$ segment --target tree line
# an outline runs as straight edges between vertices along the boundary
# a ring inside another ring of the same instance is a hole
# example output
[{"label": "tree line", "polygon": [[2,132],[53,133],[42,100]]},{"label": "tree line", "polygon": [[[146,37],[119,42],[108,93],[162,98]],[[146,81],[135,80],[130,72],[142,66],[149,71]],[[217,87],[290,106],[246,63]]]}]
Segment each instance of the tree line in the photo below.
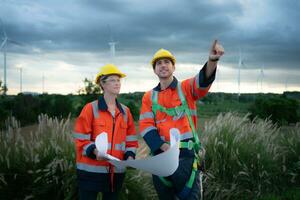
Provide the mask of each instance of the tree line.
[{"label": "tree line", "polygon": [[[0,95],[0,128],[5,128],[5,121],[8,117],[13,116],[20,121],[21,126],[37,123],[37,118],[40,113],[46,114],[50,117],[56,117],[60,119],[65,118],[69,115],[73,118],[77,117],[85,104],[94,100],[97,99],[101,92],[100,88],[88,79],[83,80],[84,87],[79,90],[78,95],[68,94],[70,95],[46,94],[34,95],[30,94],[6,95]],[[237,94],[229,93],[210,93],[201,100],[202,104],[198,106],[217,105],[221,108],[218,112],[226,112],[227,110],[222,110],[223,104],[230,104],[237,107],[238,104],[249,104],[248,112],[249,112],[252,119],[258,116],[263,119],[269,118],[274,122],[280,125],[285,124],[295,123],[300,121],[300,109],[299,105],[300,99],[300,92],[286,92],[282,94],[241,94],[239,97]],[[139,112],[141,105],[141,100],[144,93],[142,92],[133,92],[135,93],[120,94],[118,98],[120,102],[128,106],[135,120],[139,120]],[[0,87],[2,92],[4,88],[1,87],[2,83],[0,81]],[[214,113],[217,115],[220,113]]]}]

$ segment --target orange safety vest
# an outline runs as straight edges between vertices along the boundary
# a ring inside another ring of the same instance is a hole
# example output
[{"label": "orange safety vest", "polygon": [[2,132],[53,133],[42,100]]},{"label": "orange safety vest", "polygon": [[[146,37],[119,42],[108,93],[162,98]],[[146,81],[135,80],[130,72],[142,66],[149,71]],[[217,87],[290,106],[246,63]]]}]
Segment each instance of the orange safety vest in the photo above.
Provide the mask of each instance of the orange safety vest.
[{"label": "orange safety vest", "polygon": [[[120,159],[123,160],[125,154],[130,152],[132,156],[135,155],[138,144],[136,133],[132,116],[130,112],[129,108],[117,102],[117,108],[114,117],[112,115],[107,109],[107,107],[103,97],[97,100],[87,104],[82,110],[80,116],[76,119],[75,128],[73,135],[76,145],[76,164],[78,170],[95,173],[110,173],[109,167],[111,164],[106,161],[98,161],[93,153],[95,146],[95,140],[98,135],[105,131],[108,135],[108,151],[107,153]],[[114,173],[123,173],[125,169],[114,168]],[[101,102],[105,104],[106,108],[99,108]]]},{"label": "orange safety vest", "polygon": [[[169,132],[171,128],[175,128],[179,129],[180,133],[180,140],[192,139],[193,135],[191,127],[188,118],[184,112],[179,113],[175,116],[170,116],[163,112],[157,110],[156,115],[152,112],[152,105],[153,94],[157,95],[157,103],[162,106],[166,108],[174,108],[181,105],[181,100],[179,96],[177,88],[178,82],[174,76],[174,79],[170,86],[166,89],[161,91],[159,86],[150,91],[146,92],[143,97],[142,102],[142,106],[140,114],[140,119],[139,123],[141,136],[145,138],[148,133],[152,131],[157,131],[163,141],[168,142],[170,141],[170,136]],[[197,114],[196,101],[207,94],[211,84],[204,87],[201,87],[199,83],[199,73],[195,77],[185,80],[181,83],[182,91],[185,97],[196,129],[197,129]]]}]

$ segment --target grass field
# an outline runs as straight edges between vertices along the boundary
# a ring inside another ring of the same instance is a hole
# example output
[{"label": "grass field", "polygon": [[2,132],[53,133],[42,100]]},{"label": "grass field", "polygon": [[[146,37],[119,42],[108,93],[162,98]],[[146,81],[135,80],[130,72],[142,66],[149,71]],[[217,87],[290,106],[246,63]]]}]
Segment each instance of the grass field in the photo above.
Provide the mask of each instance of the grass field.
[{"label": "grass field", "polygon": [[[267,120],[249,120],[245,114],[227,113],[216,116],[208,116],[200,120],[203,128],[200,137],[206,149],[206,156],[207,170],[204,177],[205,195],[206,199],[281,199],[299,199],[299,192],[300,180],[299,176],[300,166],[300,129],[299,125],[288,127],[278,127]],[[38,125],[20,128],[18,122],[12,118],[8,123],[8,129],[0,133],[0,199],[74,199],[77,195],[77,189],[75,169],[75,159],[74,146],[71,135],[73,121],[69,119],[61,120],[53,119],[41,114]],[[128,170],[122,193],[121,199],[157,199],[151,180],[151,175],[140,171]],[[141,138],[138,153],[138,158],[146,157],[150,152]]]}]

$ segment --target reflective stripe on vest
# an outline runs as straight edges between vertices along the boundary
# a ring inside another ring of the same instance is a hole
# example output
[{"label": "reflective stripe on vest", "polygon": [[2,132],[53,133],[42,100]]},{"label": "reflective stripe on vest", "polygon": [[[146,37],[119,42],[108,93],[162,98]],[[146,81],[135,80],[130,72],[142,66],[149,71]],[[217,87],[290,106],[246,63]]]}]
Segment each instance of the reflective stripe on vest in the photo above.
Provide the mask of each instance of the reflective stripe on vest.
[{"label": "reflective stripe on vest", "polygon": [[143,138],[148,132],[149,132],[153,130],[157,130],[158,129],[154,126],[150,126],[145,129],[140,133]]},{"label": "reflective stripe on vest", "polygon": [[[193,137],[193,133],[191,132],[186,132],[182,134],[180,134],[180,140],[192,139]],[[160,136],[160,137],[164,142],[165,140],[165,136]]]},{"label": "reflective stripe on vest", "polygon": [[[89,172],[98,173],[109,173],[108,166],[97,166],[84,163],[79,163],[78,161],[77,165],[76,163],[77,169]],[[125,172],[125,168],[115,168],[114,171],[116,173],[123,173]]]},{"label": "reflective stripe on vest", "polygon": [[154,117],[153,112],[146,112],[142,114],[141,114],[139,118],[139,120],[149,119],[153,119]]},{"label": "reflective stripe on vest", "polygon": [[99,117],[98,106],[98,100],[96,100],[92,102],[92,105],[94,118],[98,118]]},{"label": "reflective stripe on vest", "polygon": [[138,141],[137,140],[137,136],[135,135],[128,135],[130,136],[126,136],[126,142]]},{"label": "reflective stripe on vest", "polygon": [[121,104],[121,106],[124,112],[124,120],[127,125],[128,120],[127,109],[127,107],[125,105]]},{"label": "reflective stripe on vest", "polygon": [[[125,151],[125,142],[124,142],[120,144],[115,144],[115,146],[114,150]],[[108,143],[108,147],[107,150],[111,150],[111,148],[112,144],[110,143]]]},{"label": "reflective stripe on vest", "polygon": [[90,140],[91,136],[91,134],[80,133],[78,132],[73,132],[73,134],[72,134],[74,139],[89,140]]},{"label": "reflective stripe on vest", "polygon": [[115,150],[124,151],[125,151],[125,142],[120,143],[122,144],[115,144]]}]

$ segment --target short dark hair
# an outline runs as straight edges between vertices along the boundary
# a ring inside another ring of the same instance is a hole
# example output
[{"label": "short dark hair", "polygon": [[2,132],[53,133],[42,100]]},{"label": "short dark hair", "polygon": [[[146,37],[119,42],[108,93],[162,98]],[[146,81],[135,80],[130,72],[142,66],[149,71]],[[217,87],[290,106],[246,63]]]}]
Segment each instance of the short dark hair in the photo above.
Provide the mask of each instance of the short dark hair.
[{"label": "short dark hair", "polygon": [[163,58],[159,58],[154,61],[152,66],[154,71],[157,60],[162,59],[167,59],[171,61],[173,65],[175,64],[173,60],[171,58],[165,57],[161,57]]}]

